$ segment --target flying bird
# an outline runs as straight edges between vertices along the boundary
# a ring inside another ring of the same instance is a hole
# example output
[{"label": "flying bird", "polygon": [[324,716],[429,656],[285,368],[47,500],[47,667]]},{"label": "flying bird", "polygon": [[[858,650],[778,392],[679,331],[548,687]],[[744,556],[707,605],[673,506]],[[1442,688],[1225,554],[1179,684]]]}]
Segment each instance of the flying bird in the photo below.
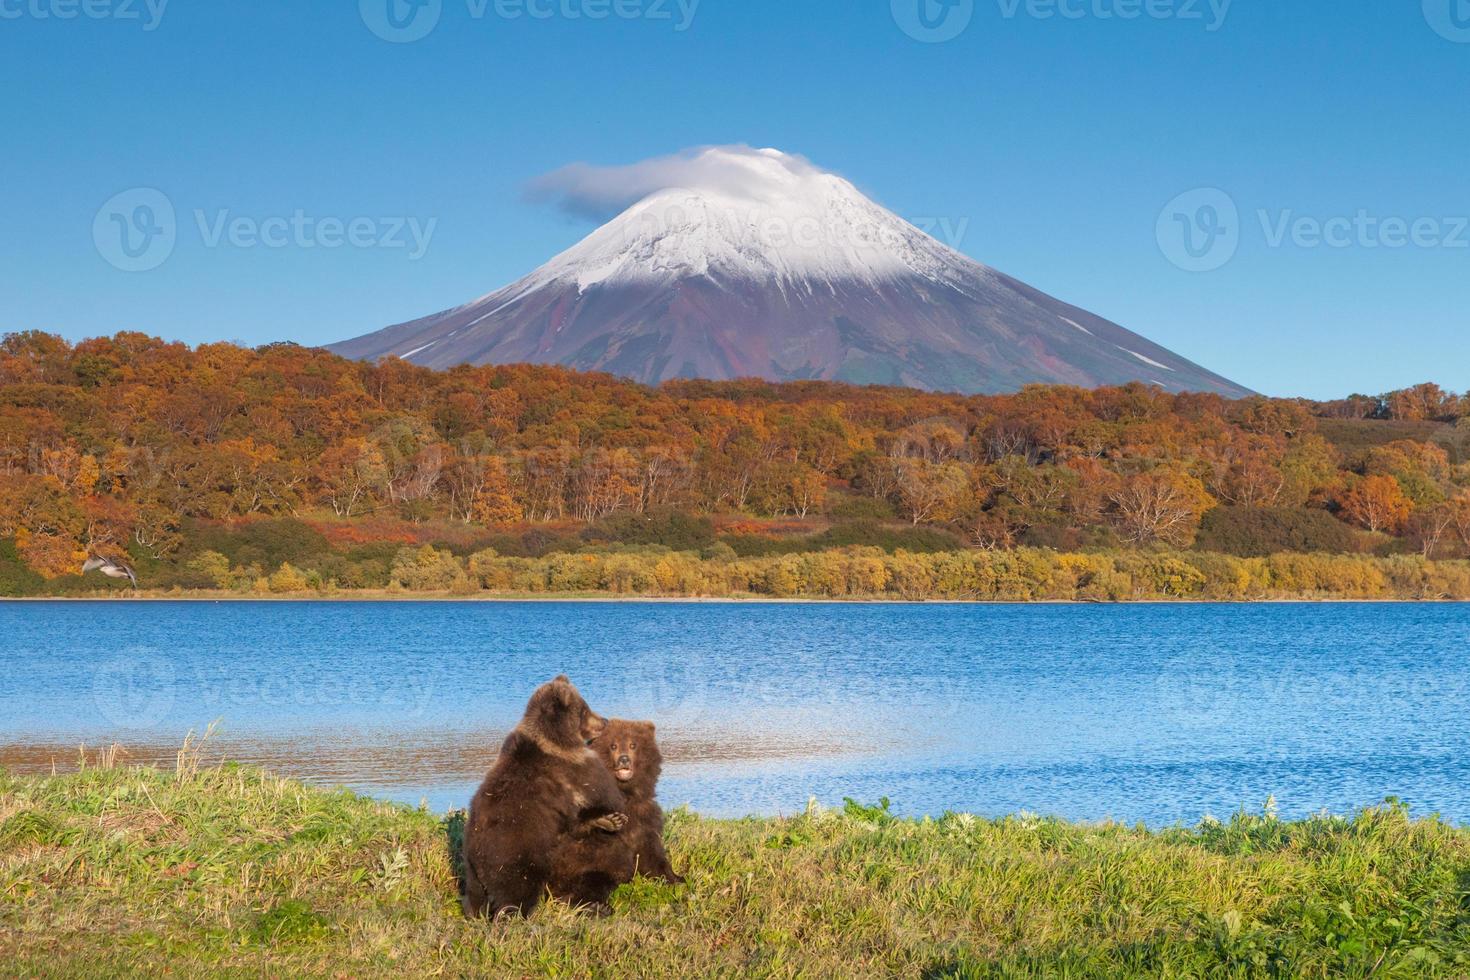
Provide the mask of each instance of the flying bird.
[{"label": "flying bird", "polygon": [[109,558],[93,557],[86,560],[82,567],[82,575],[94,571],[98,571],[109,578],[130,580],[133,588],[137,589],[137,580],[134,571],[127,565]]}]

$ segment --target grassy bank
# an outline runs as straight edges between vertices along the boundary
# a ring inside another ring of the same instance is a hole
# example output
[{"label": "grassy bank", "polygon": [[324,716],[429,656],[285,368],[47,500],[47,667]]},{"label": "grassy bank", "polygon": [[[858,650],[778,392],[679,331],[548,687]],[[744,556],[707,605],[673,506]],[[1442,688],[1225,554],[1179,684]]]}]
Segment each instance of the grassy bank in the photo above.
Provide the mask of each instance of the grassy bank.
[{"label": "grassy bank", "polygon": [[[486,550],[465,557],[428,545],[397,550],[383,585],[345,587],[338,581],[286,563],[269,575],[218,567],[219,576],[160,588],[144,577],[144,593],[151,596],[242,597],[516,597],[727,598],[1017,602],[1072,601],[1455,600],[1470,600],[1470,561],[1429,561],[1417,555],[1371,556],[1285,553],[1259,558],[1169,550],[1070,553],[1039,549],[910,552],[858,546],[803,553],[747,557],[650,547],[515,558]],[[85,597],[133,595],[130,585],[94,577],[32,582],[26,589],[0,587],[0,597]]]},{"label": "grassy bank", "polygon": [[670,848],[690,883],[677,889],[639,883],[619,891],[616,917],[598,922],[552,906],[527,923],[467,923],[459,917],[451,852],[454,821],[341,793],[328,793],[241,768],[197,769],[185,753],[178,771],[96,767],[47,779],[0,775],[0,970],[8,975],[223,974],[277,975],[732,976],[1464,976],[1470,972],[1470,832],[1381,807],[1349,818],[1287,823],[1265,816],[1160,832],[1021,817],[990,821],[961,816],[912,823],[862,806],[787,819],[709,820],[678,812],[670,820]]}]

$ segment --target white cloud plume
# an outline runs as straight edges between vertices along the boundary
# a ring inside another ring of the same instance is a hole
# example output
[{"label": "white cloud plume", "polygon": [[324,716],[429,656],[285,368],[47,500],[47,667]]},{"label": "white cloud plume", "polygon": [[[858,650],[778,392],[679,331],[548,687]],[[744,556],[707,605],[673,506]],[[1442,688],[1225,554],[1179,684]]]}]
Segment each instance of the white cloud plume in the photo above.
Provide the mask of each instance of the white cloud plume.
[{"label": "white cloud plume", "polygon": [[551,203],[567,214],[603,222],[653,193],[672,188],[706,190],[741,196],[757,190],[763,180],[752,164],[758,160],[765,166],[776,160],[798,177],[826,172],[803,157],[741,145],[699,146],[621,166],[600,166],[581,162],[567,165],[530,182],[525,195],[532,201]]}]

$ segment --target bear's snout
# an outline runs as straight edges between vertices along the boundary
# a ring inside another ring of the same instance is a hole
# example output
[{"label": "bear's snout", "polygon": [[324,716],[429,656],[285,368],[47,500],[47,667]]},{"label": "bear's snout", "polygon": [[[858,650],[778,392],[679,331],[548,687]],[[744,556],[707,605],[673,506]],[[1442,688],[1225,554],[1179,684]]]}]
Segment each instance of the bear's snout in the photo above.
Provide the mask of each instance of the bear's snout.
[{"label": "bear's snout", "polygon": [[589,710],[585,715],[582,733],[585,741],[590,742],[597,738],[607,726],[607,720]]}]

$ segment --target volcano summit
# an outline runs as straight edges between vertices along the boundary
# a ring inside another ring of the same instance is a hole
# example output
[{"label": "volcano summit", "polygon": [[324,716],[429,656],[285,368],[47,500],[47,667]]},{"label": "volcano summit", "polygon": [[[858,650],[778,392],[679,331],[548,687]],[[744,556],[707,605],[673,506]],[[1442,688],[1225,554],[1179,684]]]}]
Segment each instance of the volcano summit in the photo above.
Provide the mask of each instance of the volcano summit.
[{"label": "volcano summit", "polygon": [[670,172],[686,182],[649,191],[590,236],[519,281],[460,307],[334,345],[338,354],[367,360],[392,355],[429,367],[530,362],[609,372],[653,384],[676,378],[824,379],[974,393],[1007,393],[1032,382],[1095,386],[1141,381],[1176,391],[1211,391],[1238,398],[1249,391],[1107,320],[1071,306],[964,256],[867,198],[845,179],[778,150],[712,146],[672,160]]}]

